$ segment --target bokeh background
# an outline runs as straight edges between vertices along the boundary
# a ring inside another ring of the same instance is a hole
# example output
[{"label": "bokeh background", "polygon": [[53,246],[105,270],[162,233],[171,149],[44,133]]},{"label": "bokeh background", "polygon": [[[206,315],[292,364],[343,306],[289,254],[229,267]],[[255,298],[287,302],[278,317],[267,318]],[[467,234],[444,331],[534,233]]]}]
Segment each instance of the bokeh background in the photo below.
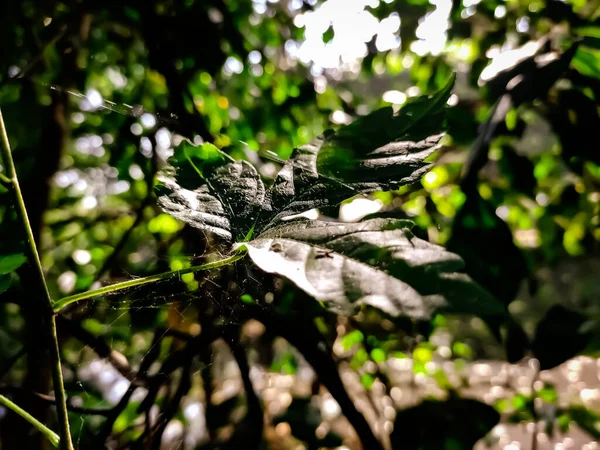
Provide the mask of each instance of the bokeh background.
[{"label": "bokeh background", "polygon": [[[289,284],[252,270],[244,274],[262,285],[261,298],[298,324],[284,340],[281,330],[247,318],[245,307],[256,299],[229,295],[233,268],[213,273],[190,274],[142,289],[101,297],[70,308],[57,318],[76,448],[275,449],[362,448],[342,398],[346,395],[387,448],[473,448],[520,449],[597,449],[600,444],[600,339],[600,150],[596,136],[600,128],[600,2],[596,0],[194,0],[52,1],[4,0],[0,6],[0,101],[51,294],[56,298],[116,282],[215,260],[223,251],[217,240],[185,226],[157,209],[153,188],[156,174],[184,137],[197,143],[210,142],[254,163],[268,180],[296,146],[386,104],[399,108],[409,98],[438,91],[455,72],[457,82],[448,103],[448,132],[430,170],[417,185],[349,200],[338,208],[311,212],[350,222],[377,212],[414,220],[415,234],[461,255],[471,276],[507,305],[515,320],[510,324],[491,324],[470,316],[436,315],[430,322],[396,321],[368,309],[348,318],[329,315]],[[54,423],[49,365],[40,343],[43,338],[29,315],[27,278],[13,273],[10,288],[0,296],[0,390],[47,423]],[[0,408],[1,449],[47,448],[48,444],[19,418]],[[515,76],[521,82],[494,133],[483,145],[475,140]],[[19,239],[4,191],[0,208],[2,250]],[[332,348],[324,363],[307,362],[305,346],[316,334]],[[540,72],[551,61],[561,61],[560,70]],[[482,149],[472,165],[473,147]],[[228,334],[232,323],[241,334]],[[331,393],[332,385],[346,394]]]}]

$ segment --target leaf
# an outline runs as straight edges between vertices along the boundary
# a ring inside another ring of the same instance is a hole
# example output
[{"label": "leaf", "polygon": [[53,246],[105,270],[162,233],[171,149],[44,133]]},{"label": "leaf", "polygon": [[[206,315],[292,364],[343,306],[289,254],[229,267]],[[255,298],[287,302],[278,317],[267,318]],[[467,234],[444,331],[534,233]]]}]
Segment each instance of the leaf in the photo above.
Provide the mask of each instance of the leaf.
[{"label": "leaf", "polygon": [[472,449],[476,442],[485,436],[500,421],[500,415],[494,408],[475,400],[452,397],[446,401],[426,400],[414,407],[398,411],[391,436],[392,449],[415,450],[451,450]]},{"label": "leaf", "polygon": [[581,406],[572,406],[566,411],[570,417],[578,426],[580,428],[589,434],[594,440],[600,440],[600,415]]},{"label": "leaf", "polygon": [[23,264],[27,261],[27,257],[22,253],[13,253],[15,254],[0,255],[0,275],[8,274],[16,270]]},{"label": "leaf", "polygon": [[464,267],[461,258],[413,235],[410,222],[397,219],[376,218],[357,223],[348,224],[322,221],[295,221],[268,230],[254,240],[244,244],[255,264],[268,273],[274,273],[289,279],[308,294],[325,303],[329,308],[338,313],[351,314],[359,305],[369,305],[393,316],[406,316],[422,319],[431,317],[434,311],[442,307],[447,310],[485,315],[504,315],[504,307],[464,274],[456,272]]},{"label": "leaf", "polygon": [[583,333],[579,330],[585,321],[585,317],[579,313],[568,309],[560,305],[554,305],[546,314],[537,327],[532,344],[532,348],[534,355],[539,361],[541,370],[545,370],[550,369],[559,365],[583,351],[592,337],[592,333]]},{"label": "leaf", "polygon": [[335,132],[329,130],[309,144],[296,149],[280,171],[271,187],[266,189],[255,168],[246,161],[236,161],[209,143],[196,147],[186,141],[175,150],[174,157],[169,160],[171,166],[162,172],[157,190],[159,204],[165,212],[197,228],[214,233],[227,241],[244,240],[251,230],[255,235],[278,224],[287,217],[313,209],[337,205],[349,197],[381,190],[392,190],[419,180],[429,166],[424,160],[437,149],[443,128],[446,103],[454,82],[453,77],[443,90],[432,96],[425,96],[412,99],[397,114],[390,108],[380,109]]},{"label": "leaf", "polygon": [[600,51],[590,48],[579,48],[576,53],[572,61],[572,66],[583,75],[595,78],[600,79]]},{"label": "leaf", "polygon": [[269,200],[268,213],[260,218],[259,230],[275,225],[286,216],[298,214],[311,209],[337,205],[345,199],[355,195],[384,190],[393,190],[419,180],[430,166],[424,160],[436,150],[444,128],[445,110],[454,82],[453,76],[441,91],[432,96],[423,96],[411,99],[396,115],[391,107],[385,107],[359,119],[335,132],[330,130],[309,144],[296,149],[277,177],[267,196]]},{"label": "leaf", "polygon": [[222,238],[229,241],[242,238],[251,230],[255,216],[264,201],[265,188],[255,168],[246,161],[234,161],[211,144],[196,146],[184,142],[170,162],[173,166],[162,173],[160,179],[161,183],[157,188],[159,205],[166,213],[195,227],[213,233]]},{"label": "leaf", "polygon": [[[524,278],[528,273],[528,267],[522,252],[516,247],[510,228],[495,212],[496,206],[489,201],[482,199],[476,191],[467,192],[467,200],[455,217],[452,227],[452,235],[447,245],[448,250],[457,253],[464,259],[467,273],[479,284],[505,305],[509,304],[513,301]],[[501,327],[507,325],[507,337],[505,344],[509,361],[516,362],[523,357],[528,346],[527,337],[517,324],[511,321],[500,320],[493,318],[486,321],[496,339],[501,340]]]}]

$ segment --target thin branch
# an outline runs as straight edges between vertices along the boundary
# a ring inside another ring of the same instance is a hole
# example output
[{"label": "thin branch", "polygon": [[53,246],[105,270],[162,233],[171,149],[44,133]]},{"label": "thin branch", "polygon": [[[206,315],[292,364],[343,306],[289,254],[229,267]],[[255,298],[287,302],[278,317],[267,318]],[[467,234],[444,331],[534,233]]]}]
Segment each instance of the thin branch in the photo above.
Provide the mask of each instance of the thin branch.
[{"label": "thin branch", "polygon": [[51,359],[53,384],[57,405],[57,412],[58,416],[61,447],[64,450],[74,450],[71,438],[66,401],[66,393],[64,387],[55,319],[53,311],[53,302],[47,287],[43,269],[37,249],[33,233],[20,187],[1,110],[0,111],[0,134],[1,139],[0,148],[3,161],[6,167],[7,175],[11,182],[16,210],[21,221],[26,234],[28,247],[29,259],[34,266],[38,278],[40,295],[44,295],[44,299],[37,299],[34,305],[39,311],[43,324],[47,329],[48,340],[47,344]]},{"label": "thin branch", "polygon": [[132,370],[126,358],[120,353],[114,350],[102,339],[82,327],[80,323],[69,319],[61,314],[58,314],[56,318],[57,324],[62,331],[64,330],[70,334],[74,338],[88,346],[100,357],[106,359],[117,371],[131,382],[135,382],[139,375]]},{"label": "thin branch", "polygon": [[[24,389],[12,386],[7,386],[0,388],[0,392],[9,393],[17,392],[20,393],[24,393],[33,397],[38,400],[47,404],[53,405],[57,404],[55,398],[52,396],[36,392],[32,392]],[[68,410],[73,413],[85,415],[89,415],[108,416],[112,412],[112,408],[98,409],[81,407],[75,405],[71,402],[68,402]]]},{"label": "thin branch", "polygon": [[58,312],[68,305],[83,300],[106,294],[111,294],[126,289],[139,286],[150,283],[167,279],[189,273],[208,270],[225,266],[233,263],[241,259],[245,256],[245,252],[239,252],[221,260],[207,263],[179,270],[171,271],[136,279],[110,285],[94,290],[66,297],[54,302],[53,307],[55,313]]},{"label": "thin branch", "polygon": [[4,78],[0,83],[0,88],[14,80],[22,79],[28,75],[29,73],[37,64],[43,57],[47,49],[54,45],[60,40],[64,37],[69,27],[66,25],[62,25],[52,39],[45,43],[36,56],[31,59],[24,68],[20,69],[18,73],[11,78]]},{"label": "thin branch", "polygon": [[24,410],[3,395],[0,395],[0,405],[1,405],[11,410],[28,422],[44,435],[52,444],[54,447],[59,448],[61,440],[58,435]]},{"label": "thin branch", "polygon": [[[125,393],[118,402],[112,409],[105,422],[102,428],[96,436],[98,440],[98,444],[97,448],[102,449],[106,448],[105,444],[111,434],[115,422],[128,405],[132,395],[139,386],[132,382]],[[138,375],[143,376],[147,378],[147,373],[151,366],[159,356],[161,347],[160,343],[164,336],[163,330],[159,330],[154,335],[148,351],[142,360],[139,368]]]}]

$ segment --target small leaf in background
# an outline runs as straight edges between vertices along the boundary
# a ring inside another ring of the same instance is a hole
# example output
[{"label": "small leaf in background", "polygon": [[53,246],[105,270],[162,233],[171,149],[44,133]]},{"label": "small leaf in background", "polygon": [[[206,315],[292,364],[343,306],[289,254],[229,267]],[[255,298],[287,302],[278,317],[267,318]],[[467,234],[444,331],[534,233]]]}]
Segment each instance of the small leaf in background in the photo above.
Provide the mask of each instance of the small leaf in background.
[{"label": "small leaf in background", "polygon": [[499,413],[492,407],[475,400],[452,397],[446,401],[426,400],[414,407],[399,411],[397,413],[391,438],[391,442],[393,450],[471,450],[477,441],[491,431],[493,427],[499,423],[500,417]]},{"label": "small leaf in background", "polygon": [[596,440],[600,440],[600,414],[597,413],[581,406],[571,406],[566,412],[572,421],[576,423],[578,427],[587,432],[590,436]]},{"label": "small leaf in background", "polygon": [[8,274],[16,270],[28,260],[25,255],[21,253],[16,253],[14,254],[4,255],[0,255],[0,275]]},{"label": "small leaf in background", "polygon": [[534,355],[539,361],[541,370],[545,370],[550,369],[559,365],[583,351],[592,337],[592,333],[582,333],[580,330],[586,319],[583,315],[575,311],[570,310],[560,305],[554,305],[546,314],[538,325],[532,343],[532,348]]},{"label": "small leaf in background", "polygon": [[278,424],[284,422],[289,424],[292,432],[293,436],[307,444],[309,449],[339,447],[342,443],[341,438],[335,433],[331,431],[327,433],[324,437],[317,437],[317,429],[321,423],[322,419],[320,410],[312,403],[310,398],[294,398],[291,404],[285,412],[277,416],[273,419],[273,423]]},{"label": "small leaf in background", "polygon": [[2,275],[4,276],[0,276],[0,294],[4,293],[5,292],[10,288],[11,284],[12,281],[10,276],[8,275]]},{"label": "small leaf in background", "polygon": [[326,43],[330,42],[334,37],[335,35],[335,33],[332,25],[323,33],[322,38],[323,42]]}]

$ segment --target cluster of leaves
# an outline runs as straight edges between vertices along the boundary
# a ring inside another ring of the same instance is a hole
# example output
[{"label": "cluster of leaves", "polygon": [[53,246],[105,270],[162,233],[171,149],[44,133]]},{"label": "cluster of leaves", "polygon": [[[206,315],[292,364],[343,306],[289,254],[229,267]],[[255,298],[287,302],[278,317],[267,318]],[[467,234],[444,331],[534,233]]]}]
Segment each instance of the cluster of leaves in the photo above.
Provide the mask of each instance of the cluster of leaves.
[{"label": "cluster of leaves", "polygon": [[350,196],[397,189],[403,185],[417,181],[430,165],[424,161],[437,147],[443,125],[443,112],[453,84],[453,80],[435,96],[414,98],[395,114],[391,107],[378,110],[337,131],[328,131],[310,144],[297,148],[267,189],[255,168],[249,162],[232,160],[226,153],[209,144],[194,147],[187,143],[176,149],[171,168],[163,173],[158,202],[164,211],[196,228],[212,233],[247,250],[251,259],[262,270],[288,278],[307,293],[338,313],[350,314],[361,305],[372,306],[394,317],[407,316],[416,319],[428,319],[438,309],[484,316],[502,316],[506,310],[460,270],[464,267],[460,257],[414,236],[409,229],[413,226],[405,220],[389,218],[371,218],[351,225],[332,221],[298,219],[293,217],[312,209],[336,205]]}]

